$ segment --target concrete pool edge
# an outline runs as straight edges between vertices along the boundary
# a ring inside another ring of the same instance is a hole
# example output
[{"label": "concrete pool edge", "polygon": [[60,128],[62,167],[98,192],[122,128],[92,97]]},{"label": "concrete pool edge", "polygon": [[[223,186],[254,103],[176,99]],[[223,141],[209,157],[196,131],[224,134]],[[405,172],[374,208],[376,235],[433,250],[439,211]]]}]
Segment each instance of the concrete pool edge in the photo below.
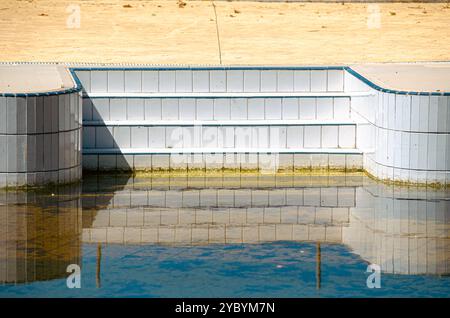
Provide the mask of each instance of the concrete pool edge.
[{"label": "concrete pool edge", "polygon": [[[444,129],[428,129],[428,122],[426,129],[421,128],[416,130],[411,127],[407,129],[395,123],[396,109],[395,102],[402,97],[409,99],[406,107],[413,108],[411,98],[428,98],[439,99],[439,103],[444,100],[443,108],[448,115],[450,91],[438,92],[428,92],[388,89],[381,87],[373,82],[367,77],[352,69],[352,66],[215,66],[128,66],[93,65],[89,66],[66,66],[74,81],[74,87],[67,89],[50,92],[26,93],[0,93],[0,97],[11,98],[43,97],[68,94],[81,94],[84,85],[76,73],[82,71],[99,72],[154,71],[244,71],[303,71],[307,72],[316,71],[342,71],[344,76],[348,76],[350,85],[344,88],[343,93],[348,94],[351,101],[351,120],[355,123],[357,139],[355,150],[361,154],[361,167],[330,166],[327,156],[327,165],[317,167],[310,165],[311,170],[335,169],[342,170],[350,169],[364,170],[369,176],[384,182],[409,185],[427,185],[435,187],[446,186],[450,185],[450,169],[446,167],[448,159],[450,124],[444,121]],[[3,182],[5,178],[1,179],[0,186],[20,186],[46,184],[50,182],[57,183],[72,182],[81,179],[81,172],[75,173],[69,172],[74,176],[53,178],[48,180],[33,181],[33,176],[28,180],[17,181],[17,177],[12,178],[12,182]],[[413,150],[418,154],[429,154],[429,144],[435,145],[435,150],[431,150],[431,159],[425,159],[425,167],[411,166],[410,154]],[[402,146],[408,154],[408,162],[401,159],[394,162],[393,153],[398,151],[399,145],[393,141],[403,139],[408,140],[409,148]],[[156,171],[173,170],[169,156],[166,163],[156,169],[152,166],[138,167],[131,165],[130,170],[139,171],[152,170]],[[86,156],[97,156],[97,162],[104,156],[112,154],[102,150],[92,154],[91,150],[83,148],[82,153]],[[377,123],[378,115],[389,108],[388,114],[393,114],[392,119],[386,119],[389,124]],[[238,151],[229,148],[226,152],[243,155],[254,152],[260,156],[261,152],[257,149],[242,149]],[[185,152],[167,148],[160,152],[146,153],[151,156],[156,156],[169,153],[180,154]],[[281,170],[303,170],[304,166],[296,167],[293,158],[285,160],[292,163],[292,167],[281,167]],[[411,145],[411,140],[419,136],[426,139],[426,143]],[[285,153],[305,153],[305,149],[298,150],[274,152],[281,156]],[[206,162],[205,169],[219,170],[227,168],[214,166],[208,167]],[[117,163],[108,170],[121,170]],[[351,94],[368,93],[369,96],[350,96]],[[125,149],[117,148],[116,152],[123,156]],[[431,103],[428,99],[427,119],[432,112],[428,112]],[[389,103],[390,100],[394,100],[393,112]],[[410,109],[408,121],[412,121],[412,113]],[[137,154],[135,150],[130,150],[133,157]],[[263,154],[269,153],[270,149],[264,149]],[[83,110],[79,107],[79,117]],[[254,167],[244,166],[244,170]],[[81,148],[81,136],[78,140]],[[436,154],[440,148],[440,157]],[[379,142],[384,138],[387,142]],[[212,152],[220,152],[219,148]],[[238,169],[242,169],[240,161]],[[111,93],[105,92],[104,97]],[[376,104],[381,105],[375,110]],[[140,154],[146,154],[144,149]],[[199,148],[200,153],[206,154]],[[101,170],[97,163],[97,170]],[[318,92],[312,91],[312,95]],[[228,98],[234,98],[233,94]],[[188,164],[185,170],[189,170]],[[144,94],[143,98],[149,97]],[[81,130],[81,125],[77,128]]]}]

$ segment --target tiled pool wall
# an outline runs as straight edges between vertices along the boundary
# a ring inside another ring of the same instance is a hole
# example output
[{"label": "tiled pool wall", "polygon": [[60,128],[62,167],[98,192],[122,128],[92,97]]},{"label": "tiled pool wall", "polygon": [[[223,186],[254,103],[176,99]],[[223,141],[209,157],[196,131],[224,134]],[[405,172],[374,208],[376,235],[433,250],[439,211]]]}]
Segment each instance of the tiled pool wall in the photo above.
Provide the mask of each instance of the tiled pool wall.
[{"label": "tiled pool wall", "polygon": [[372,175],[383,180],[396,181],[408,183],[450,184],[450,93],[429,93],[405,92],[383,89],[369,82],[356,73],[349,71],[356,75],[353,80],[354,84],[349,86],[349,90],[370,92],[370,96],[356,96],[352,97],[351,107],[352,117],[357,124],[357,148],[364,152],[364,169]]},{"label": "tiled pool wall", "polygon": [[139,169],[204,169],[209,168],[252,169],[259,168],[291,170],[295,168],[319,168],[358,169],[362,168],[362,153],[356,149],[356,125],[352,122],[350,114],[350,96],[344,92],[345,73],[342,68],[249,68],[159,68],[149,69],[75,69],[86,92],[83,100],[84,148],[84,168],[90,170]]},{"label": "tiled pool wall", "polygon": [[50,183],[68,183],[80,180],[82,174],[81,155],[81,142],[82,114],[80,93],[75,89],[70,89],[65,91],[40,94],[0,94],[0,187],[11,186],[11,187],[40,185]]},{"label": "tiled pool wall", "polygon": [[14,186],[71,182],[81,179],[81,169],[97,171],[108,170],[229,169],[258,169],[271,171],[320,168],[324,169],[365,170],[378,179],[414,183],[450,184],[450,93],[422,93],[394,91],[378,87],[348,67],[149,67],[143,68],[77,67],[71,69],[75,84],[73,89],[58,92],[38,94],[0,94],[0,186]]}]

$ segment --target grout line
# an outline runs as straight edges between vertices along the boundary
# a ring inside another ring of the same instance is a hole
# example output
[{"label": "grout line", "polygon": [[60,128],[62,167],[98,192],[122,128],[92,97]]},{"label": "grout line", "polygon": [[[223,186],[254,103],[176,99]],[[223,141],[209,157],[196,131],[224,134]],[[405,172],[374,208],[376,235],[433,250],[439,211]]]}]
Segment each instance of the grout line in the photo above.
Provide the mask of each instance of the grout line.
[{"label": "grout line", "polygon": [[216,5],[215,5],[214,1],[211,1],[213,7],[215,18],[216,31],[217,37],[218,46],[219,54],[219,64],[222,65],[221,49],[220,40],[219,32],[218,21],[216,9]]}]

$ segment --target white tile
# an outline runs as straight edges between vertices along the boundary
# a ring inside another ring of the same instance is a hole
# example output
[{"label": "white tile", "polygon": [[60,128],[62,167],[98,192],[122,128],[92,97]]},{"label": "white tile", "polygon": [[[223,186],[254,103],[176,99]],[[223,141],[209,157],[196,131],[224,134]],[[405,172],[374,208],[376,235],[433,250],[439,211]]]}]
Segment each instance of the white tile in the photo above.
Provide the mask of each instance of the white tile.
[{"label": "white tile", "polygon": [[311,73],[311,91],[316,92],[322,92],[326,91],[327,87],[327,71],[325,70],[312,70]]},{"label": "white tile", "polygon": [[280,126],[271,126],[270,129],[270,148],[286,148],[286,142],[287,138],[286,133],[286,127]]},{"label": "white tile", "polygon": [[281,98],[266,98],[265,101],[265,119],[273,119],[271,120],[281,119]]},{"label": "white tile", "polygon": [[108,71],[108,92],[124,92],[125,84],[125,82],[124,71]]},{"label": "white tile", "polygon": [[294,90],[294,72],[291,70],[280,70],[279,72],[278,70],[277,90],[279,92],[293,92]]},{"label": "white tile", "polygon": [[197,99],[197,103],[196,110],[197,115],[196,116],[197,120],[213,120],[214,118],[213,99],[206,99],[200,98],[202,99]]},{"label": "white tile", "polygon": [[193,91],[196,92],[209,92],[209,72],[207,71],[194,71],[192,72],[193,80]]},{"label": "white tile", "polygon": [[218,147],[229,148],[233,148],[234,146],[234,127],[222,126],[224,127],[218,127]]},{"label": "white tile", "polygon": [[350,116],[350,99],[348,98],[333,98],[334,102],[334,119],[348,119]]},{"label": "white tile", "polygon": [[124,75],[125,75],[125,91],[128,92],[141,92],[142,90],[142,71],[126,71]]},{"label": "white tile", "polygon": [[252,131],[251,127],[239,126],[235,128],[235,147],[240,148],[246,148],[250,147],[252,139]]},{"label": "white tile", "polygon": [[316,99],[314,98],[300,98],[299,101],[299,107],[300,119],[316,119]]},{"label": "white tile", "polygon": [[302,148],[303,146],[303,126],[288,126],[287,129],[287,148]]},{"label": "white tile", "polygon": [[245,70],[244,73],[244,92],[260,92],[260,71],[258,70]]},{"label": "white tile", "polygon": [[430,97],[428,96],[419,96],[419,108],[420,116],[419,127],[419,131],[424,132],[428,132],[429,130],[428,124],[429,124],[428,120],[429,120],[430,111],[429,106],[430,108]]},{"label": "white tile", "polygon": [[134,148],[147,148],[148,146],[148,127],[145,127],[140,126],[136,127],[131,127],[131,147]]},{"label": "white tile", "polygon": [[103,127],[96,127],[95,137],[96,143],[96,148],[112,148],[113,146],[112,128],[111,127],[107,127],[101,126]]},{"label": "white tile", "polygon": [[264,119],[265,114],[264,111],[265,107],[264,102],[264,98],[249,98],[248,101],[248,119],[255,120],[260,119]]},{"label": "white tile", "polygon": [[227,70],[227,91],[230,92],[243,92],[244,86],[244,71],[242,70]]},{"label": "white tile", "polygon": [[437,131],[440,132],[450,132],[450,108],[449,110],[450,104],[449,105],[450,99],[450,97],[449,97],[441,96],[443,97],[438,97],[438,112],[437,116],[438,118],[437,127]]},{"label": "white tile", "polygon": [[107,92],[107,71],[92,71],[91,74],[91,92]]},{"label": "white tile", "polygon": [[339,148],[355,148],[355,144],[356,140],[355,136],[356,130],[355,126],[347,125],[342,125],[344,126],[339,126],[339,134],[338,132],[339,138]]},{"label": "white tile", "polygon": [[[95,98],[97,99],[92,99],[92,119],[96,121],[103,121],[110,120],[110,110],[109,99],[105,98]],[[121,103],[119,107],[123,110],[125,110],[124,105],[123,106]]]},{"label": "white tile", "polygon": [[333,91],[342,92],[344,88],[344,77],[343,72],[345,71],[339,70],[328,70],[328,76],[327,81],[328,79],[327,90],[329,91]]},{"label": "white tile", "polygon": [[317,98],[316,103],[317,101],[317,119],[333,119],[333,99],[331,98]]},{"label": "white tile", "polygon": [[183,128],[181,127],[167,127],[165,128],[166,134],[166,138],[165,147],[168,148],[183,148]]},{"label": "white tile", "polygon": [[114,137],[114,141],[117,147],[121,149],[124,148],[130,148],[131,146],[131,140],[130,131],[131,131],[130,127],[125,127],[117,126],[113,128]]},{"label": "white tile", "polygon": [[427,131],[432,132],[437,132],[438,130],[438,125],[439,105],[439,97],[435,96],[431,96],[429,97],[428,118],[428,124]]},{"label": "white tile", "polygon": [[162,120],[174,120],[178,119],[179,114],[178,105],[178,99],[172,98],[164,98],[160,101],[162,102],[161,106],[161,110]]},{"label": "white tile", "polygon": [[230,106],[230,99],[225,99],[219,98],[221,99],[214,99],[214,120],[226,120],[230,119],[230,111],[231,113]]},{"label": "white tile", "polygon": [[158,71],[142,71],[142,92],[158,92],[159,90],[159,78]]},{"label": "white tile", "polygon": [[267,126],[255,126],[253,127],[252,128],[252,132],[251,137],[252,135],[251,147],[254,148],[268,148],[269,146],[269,127]]},{"label": "white tile", "polygon": [[145,119],[148,120],[161,120],[161,99],[157,98],[154,98],[150,99],[145,99],[145,106],[144,104],[145,112]]},{"label": "white tile", "polygon": [[295,70],[294,73],[294,91],[301,92],[309,92],[311,89],[311,84],[310,79],[311,81],[311,75],[309,70]]},{"label": "white tile", "polygon": [[95,143],[96,139],[95,134],[95,127],[91,127],[87,126],[85,127],[83,127],[83,148],[95,148]]},{"label": "white tile", "polygon": [[159,91],[162,92],[175,92],[175,81],[176,83],[175,71],[169,71],[165,70],[163,71],[159,71]]},{"label": "white tile", "polygon": [[192,98],[186,98],[182,99],[179,99],[179,119],[182,120],[195,120],[196,112],[196,99]]},{"label": "white tile", "polygon": [[144,99],[138,98],[133,98],[131,99],[127,99],[127,119],[130,120],[143,120],[145,119],[144,110]]},{"label": "white tile", "polygon": [[[231,109],[231,119],[242,120],[247,119],[247,99],[241,98],[232,98],[231,101],[230,105]],[[263,113],[263,111],[260,112]]]},{"label": "white tile", "polygon": [[322,126],[322,132],[321,136],[322,140],[322,147],[325,148],[337,148],[338,144],[338,126],[331,126],[325,125],[327,126]]},{"label": "white tile", "polygon": [[211,126],[206,126],[202,128],[202,147],[211,148],[216,148],[218,144],[218,132],[217,127]]},{"label": "white tile", "polygon": [[275,70],[262,70],[261,73],[261,92],[276,92],[277,88],[277,71]]},{"label": "white tile", "polygon": [[304,129],[304,147],[307,148],[320,148],[321,146],[321,126],[305,126]]},{"label": "white tile", "polygon": [[212,70],[208,73],[210,73],[210,92],[225,92],[226,90],[226,71],[222,70]]},{"label": "white tile", "polygon": [[176,92],[192,92],[193,88],[192,79],[192,71],[188,70],[176,70]]},{"label": "white tile", "polygon": [[164,148],[165,146],[165,128],[163,127],[148,127],[149,143],[149,148]]},{"label": "white tile", "polygon": [[126,99],[122,98],[111,98],[110,101],[110,120],[123,120],[126,115]]},{"label": "white tile", "polygon": [[296,98],[283,98],[282,101],[282,119],[290,119],[295,120],[299,119],[299,110],[298,99]]}]

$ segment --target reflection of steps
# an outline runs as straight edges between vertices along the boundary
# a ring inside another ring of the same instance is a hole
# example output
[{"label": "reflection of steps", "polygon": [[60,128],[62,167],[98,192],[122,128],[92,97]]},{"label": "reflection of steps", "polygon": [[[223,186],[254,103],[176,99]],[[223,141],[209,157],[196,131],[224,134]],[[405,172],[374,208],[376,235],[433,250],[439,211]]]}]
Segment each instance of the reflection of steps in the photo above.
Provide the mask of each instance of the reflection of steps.
[{"label": "reflection of steps", "polygon": [[344,70],[336,68],[287,69],[255,68],[229,69],[188,69],[134,69],[124,70],[99,68],[77,71],[85,89],[83,108],[83,136],[84,168],[92,170],[127,169],[187,169],[210,168],[269,169],[322,168],[360,169],[362,165],[361,152],[356,147],[356,124],[351,120],[350,107],[352,96],[366,96],[367,93],[344,93]]},{"label": "reflection of steps", "polygon": [[99,210],[95,209],[95,201],[83,200],[84,216],[83,223],[92,225],[83,231],[83,239],[88,242],[131,243],[244,243],[287,240],[341,242],[342,227],[348,223],[349,208],[354,206],[355,188],[350,187],[310,188],[250,189],[231,189],[175,190],[121,191],[116,194],[109,205]]}]

